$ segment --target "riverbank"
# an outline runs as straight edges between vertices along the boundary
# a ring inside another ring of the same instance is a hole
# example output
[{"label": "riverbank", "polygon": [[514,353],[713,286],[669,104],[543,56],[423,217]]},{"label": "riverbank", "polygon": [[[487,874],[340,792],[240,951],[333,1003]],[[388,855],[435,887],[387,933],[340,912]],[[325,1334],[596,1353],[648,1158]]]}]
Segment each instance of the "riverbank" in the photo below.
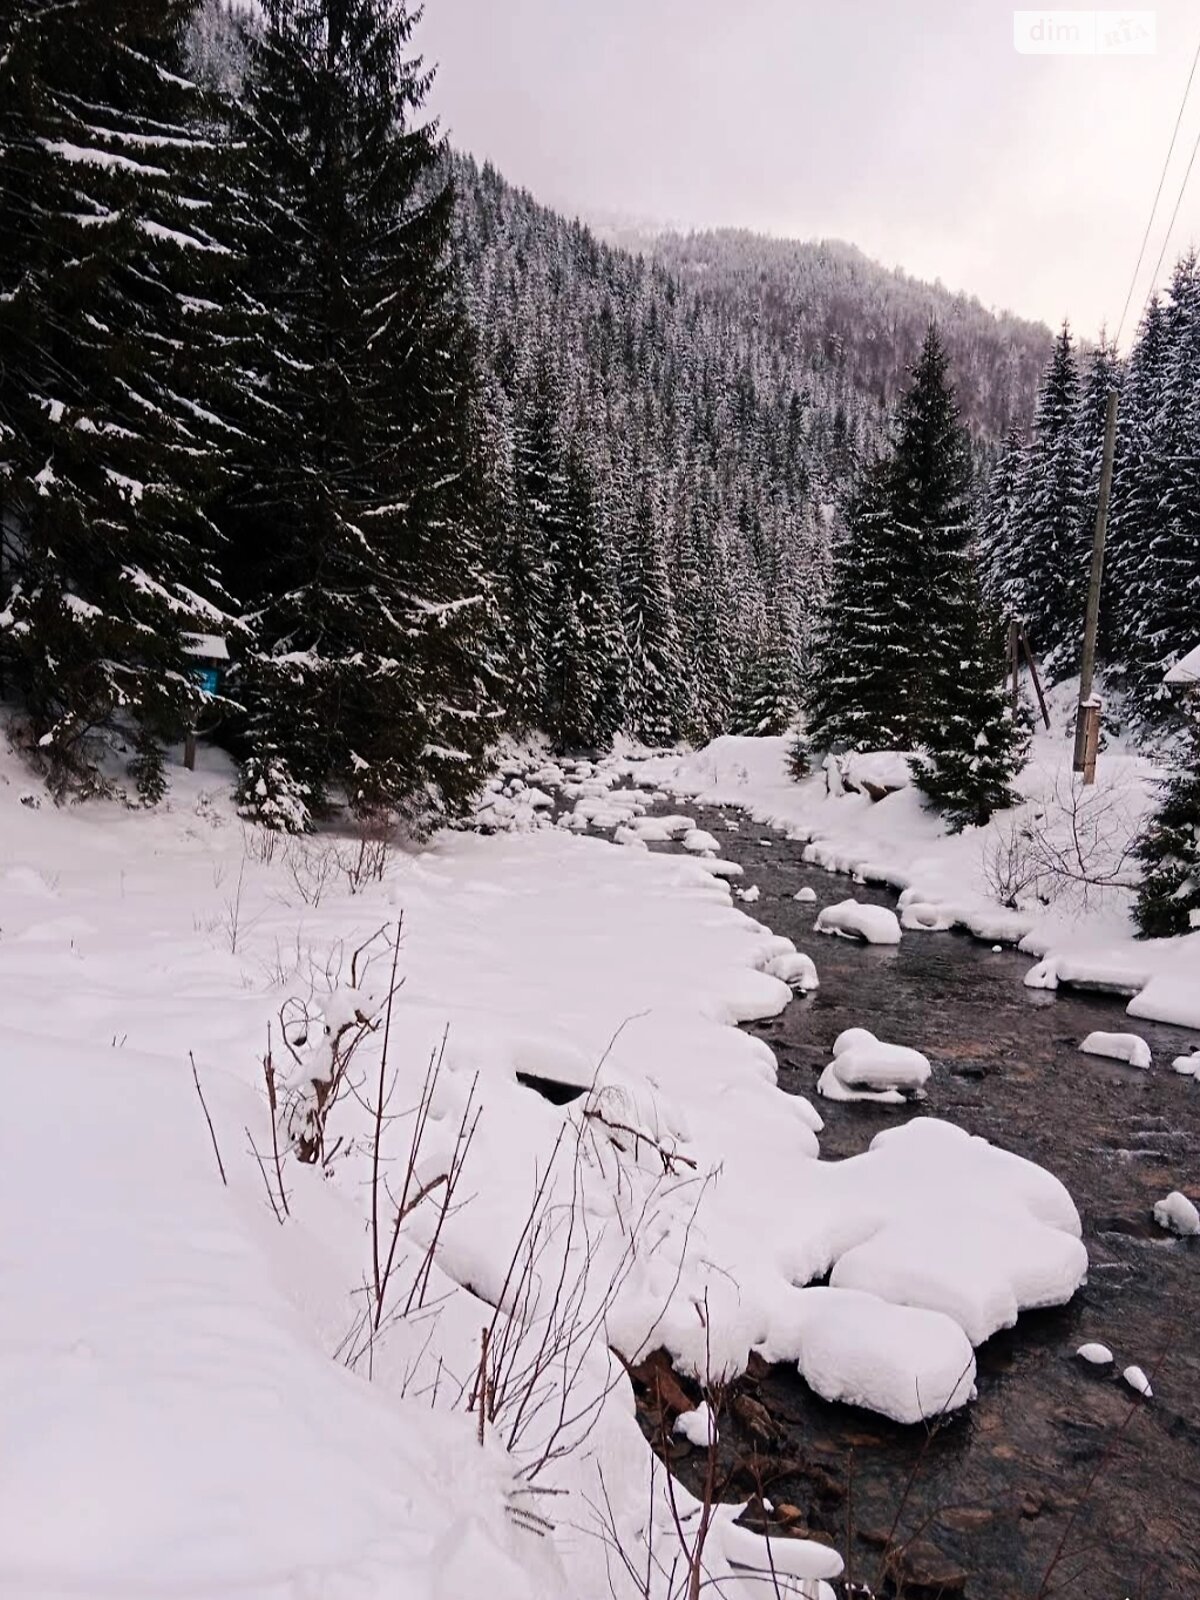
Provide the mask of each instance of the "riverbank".
[{"label": "riverbank", "polygon": [[[746,1026],[776,1054],[781,1088],[813,1097],[825,1121],[820,1143],[824,1159],[853,1159],[882,1131],[914,1115],[941,1117],[1044,1166],[1064,1181],[1079,1209],[1089,1258],[1088,1282],[1066,1307],[1026,1315],[977,1349],[979,1399],[932,1436],[821,1399],[784,1363],[761,1369],[731,1397],[722,1462],[739,1494],[755,1487],[743,1464],[754,1460],[767,1497],[801,1512],[805,1526],[834,1537],[861,1581],[875,1580],[886,1548],[908,1552],[908,1568],[961,1585],[969,1600],[1031,1600],[1062,1545],[1049,1590],[1100,1600],[1142,1593],[1187,1600],[1200,1591],[1200,1490],[1193,1468],[1200,1428],[1200,1355],[1186,1330],[1200,1323],[1200,1252],[1193,1241],[1171,1240],[1152,1220],[1153,1203],[1178,1186],[1199,1197],[1200,1099],[1194,1082],[1169,1070],[1173,1057],[1198,1041],[1195,1033],[1152,1023],[1142,1028],[1155,1057],[1151,1072],[1083,1055],[1077,1045],[1091,1030],[1121,1027],[1119,1000],[1064,990],[1052,994],[1023,986],[1028,961],[957,934],[904,935],[899,947],[866,946],[815,932],[819,909],[850,892],[863,903],[894,907],[895,895],[882,887],[847,886],[803,858],[802,846],[728,811],[692,806],[695,819],[743,870],[738,882],[759,889],[754,914],[818,962],[822,986],[774,1018]],[[923,1050],[934,1066],[923,1103],[905,1108],[829,1102],[815,1097],[815,1085],[842,1028],[865,1024],[887,1039]],[[1130,1361],[1153,1373],[1154,1400],[1139,1402],[1119,1377]],[[1117,1361],[1097,1371],[1076,1358],[1077,1347],[1093,1340],[1109,1345]],[[680,1447],[675,1466],[696,1486],[699,1453]],[[652,1439],[657,1422],[648,1404],[643,1418]]]},{"label": "riverbank", "polygon": [[1062,694],[1053,701],[1054,731],[1035,737],[1033,758],[1018,782],[1023,804],[997,816],[989,827],[948,836],[938,816],[927,809],[894,758],[882,774],[883,782],[902,785],[876,801],[865,790],[841,792],[824,769],[797,783],[786,772],[787,740],[722,737],[703,749],[683,756],[665,754],[625,764],[637,782],[659,786],[686,800],[737,807],[808,845],[809,861],[899,891],[906,927],[913,932],[958,925],[985,942],[1010,944],[1038,959],[1023,979],[1031,987],[1053,990],[1062,985],[1097,989],[1126,996],[1129,1016],[1200,1028],[1200,931],[1178,940],[1136,940],[1130,916],[1133,874],[1127,851],[1153,801],[1156,770],[1150,762],[1116,743],[1101,759],[1096,787],[1083,790],[1072,776]]}]

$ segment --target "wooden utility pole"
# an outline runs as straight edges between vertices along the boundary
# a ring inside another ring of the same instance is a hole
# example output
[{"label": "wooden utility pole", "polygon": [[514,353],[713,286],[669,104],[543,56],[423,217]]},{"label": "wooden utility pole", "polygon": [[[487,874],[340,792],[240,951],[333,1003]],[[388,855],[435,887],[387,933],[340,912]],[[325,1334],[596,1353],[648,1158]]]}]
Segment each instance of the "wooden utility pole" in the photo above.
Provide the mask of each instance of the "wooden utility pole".
[{"label": "wooden utility pole", "polygon": [[1093,693],[1095,660],[1108,514],[1113,473],[1118,397],[1115,387],[1108,393],[1102,471],[1094,537],[1081,660],[1081,680],[1074,749],[1074,770],[1083,774],[1084,784],[1094,783],[1096,756],[1099,737],[1100,703]]}]

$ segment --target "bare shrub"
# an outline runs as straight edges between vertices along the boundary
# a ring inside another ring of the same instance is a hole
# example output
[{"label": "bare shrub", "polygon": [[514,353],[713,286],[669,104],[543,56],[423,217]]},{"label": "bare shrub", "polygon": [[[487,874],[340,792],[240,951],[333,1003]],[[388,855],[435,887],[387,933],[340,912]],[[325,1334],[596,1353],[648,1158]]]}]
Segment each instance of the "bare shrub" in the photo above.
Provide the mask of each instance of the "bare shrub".
[{"label": "bare shrub", "polygon": [[1076,776],[1058,776],[1049,795],[1033,813],[994,823],[983,853],[983,877],[992,895],[1014,910],[1032,901],[1045,905],[1063,904],[1085,911],[1108,892],[1135,889],[1137,880],[1130,866],[1139,828],[1139,812],[1127,787],[1119,783],[1087,786]]}]

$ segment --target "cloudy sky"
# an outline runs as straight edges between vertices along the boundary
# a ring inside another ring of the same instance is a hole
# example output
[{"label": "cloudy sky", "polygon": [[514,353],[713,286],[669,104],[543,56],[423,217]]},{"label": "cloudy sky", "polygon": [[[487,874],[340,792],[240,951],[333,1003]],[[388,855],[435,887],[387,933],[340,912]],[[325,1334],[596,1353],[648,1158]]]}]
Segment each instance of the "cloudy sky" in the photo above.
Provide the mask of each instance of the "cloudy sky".
[{"label": "cloudy sky", "polygon": [[[843,237],[890,265],[976,293],[985,303],[1056,323],[1066,314],[1085,337],[1116,327],[1200,32],[1197,0],[1161,0],[1155,11],[1155,54],[1027,55],[1014,49],[1014,10],[993,0],[428,0],[419,45],[440,66],[432,104],[456,145],[487,159],[546,202],[594,219],[628,218],[693,226],[738,225],[789,237]],[[1200,77],[1198,71],[1130,321],[1136,314],[1200,126]],[[1200,163],[1198,158],[1166,259],[1200,233]]]}]

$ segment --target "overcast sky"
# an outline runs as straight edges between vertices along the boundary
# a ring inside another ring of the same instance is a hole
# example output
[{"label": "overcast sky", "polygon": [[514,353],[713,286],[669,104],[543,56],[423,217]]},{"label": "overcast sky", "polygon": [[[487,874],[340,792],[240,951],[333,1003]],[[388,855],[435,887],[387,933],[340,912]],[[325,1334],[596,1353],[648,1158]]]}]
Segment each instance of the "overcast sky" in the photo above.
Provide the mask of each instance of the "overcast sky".
[{"label": "overcast sky", "polygon": [[[1066,314],[1085,337],[1115,331],[1200,30],[1197,0],[1167,0],[1156,7],[1155,54],[1028,56],[1015,50],[1013,9],[990,0],[428,0],[418,44],[439,69],[431,105],[454,141],[552,205],[592,218],[623,217],[689,226],[743,226],[787,237],[843,237],[889,265],[975,293],[987,304],[1056,323]],[[1149,278],[1200,124],[1200,77],[1198,71],[1142,278]],[[1200,158],[1163,268],[1200,230]]]}]

